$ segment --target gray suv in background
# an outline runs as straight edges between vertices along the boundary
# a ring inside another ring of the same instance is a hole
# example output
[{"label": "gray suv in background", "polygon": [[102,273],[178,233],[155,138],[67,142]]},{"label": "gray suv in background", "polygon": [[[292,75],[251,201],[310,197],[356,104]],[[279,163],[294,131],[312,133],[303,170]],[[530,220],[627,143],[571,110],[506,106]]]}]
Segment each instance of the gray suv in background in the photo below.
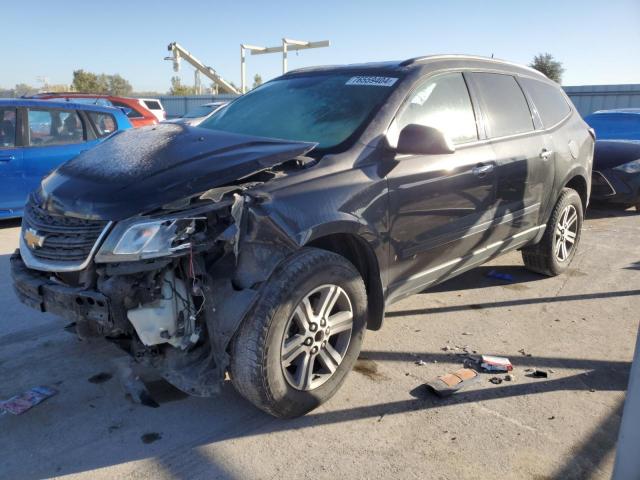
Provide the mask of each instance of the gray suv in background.
[{"label": "gray suv in background", "polygon": [[171,123],[123,132],[58,168],[44,179],[25,209],[20,248],[11,260],[15,288],[23,303],[76,321],[79,334],[105,336],[129,352],[136,361],[156,368],[165,379],[189,394],[205,396],[216,393],[226,373],[241,394],[259,408],[280,418],[302,415],[329,399],[338,389],[358,357],[366,329],[381,329],[386,306],[512,250],[521,249],[526,268],[552,276],[565,271],[576,253],[590,190],[594,137],[559,86],[532,69],[497,60],[463,56],[432,56],[395,62],[296,70],[266,83],[220,109],[198,127]]}]

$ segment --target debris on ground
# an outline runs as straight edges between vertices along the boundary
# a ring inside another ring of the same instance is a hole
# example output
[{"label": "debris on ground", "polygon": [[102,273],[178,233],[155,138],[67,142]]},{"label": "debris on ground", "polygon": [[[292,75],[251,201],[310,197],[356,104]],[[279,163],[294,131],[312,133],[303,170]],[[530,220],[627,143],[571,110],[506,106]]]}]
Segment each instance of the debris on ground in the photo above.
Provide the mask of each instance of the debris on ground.
[{"label": "debris on ground", "polygon": [[531,353],[527,353],[524,348],[523,348],[518,351],[518,352],[522,354],[524,356],[531,357],[532,355]]},{"label": "debris on ground", "polygon": [[420,359],[415,362],[414,363],[419,366],[423,366],[427,364],[426,362]]},{"label": "debris on ground", "polygon": [[499,377],[493,377],[489,379],[490,382],[497,385],[502,383],[503,381],[503,379]]},{"label": "debris on ground", "polygon": [[513,282],[514,281],[514,277],[510,274],[502,273],[495,270],[492,270],[486,274],[487,277],[501,280],[509,282]]},{"label": "debris on ground", "polygon": [[473,335],[472,333],[468,332],[462,332],[462,335],[468,336]]},{"label": "debris on ground", "polygon": [[504,378],[505,381],[515,381],[515,375],[511,374],[506,374]]},{"label": "debris on ground", "polygon": [[548,378],[548,372],[541,370],[536,369],[527,376],[529,376],[533,378]]},{"label": "debris on ground", "polygon": [[153,408],[158,408],[160,405],[154,400],[139,376],[134,371],[134,366],[131,360],[125,357],[114,360],[119,381],[124,391],[126,396],[130,397],[133,402],[142,405]]},{"label": "debris on ground", "polygon": [[0,411],[11,413],[15,415],[19,415],[58,393],[56,389],[46,386],[36,386],[23,393],[4,401],[0,401]]},{"label": "debris on ground", "polygon": [[478,379],[478,372],[472,369],[466,368],[458,370],[455,372],[440,376],[426,383],[427,388],[440,397],[446,397],[451,395],[473,383],[475,383]]},{"label": "debris on ground", "polygon": [[514,369],[509,359],[505,357],[501,357],[485,355],[480,356],[480,366],[483,371],[490,372],[508,372]]}]

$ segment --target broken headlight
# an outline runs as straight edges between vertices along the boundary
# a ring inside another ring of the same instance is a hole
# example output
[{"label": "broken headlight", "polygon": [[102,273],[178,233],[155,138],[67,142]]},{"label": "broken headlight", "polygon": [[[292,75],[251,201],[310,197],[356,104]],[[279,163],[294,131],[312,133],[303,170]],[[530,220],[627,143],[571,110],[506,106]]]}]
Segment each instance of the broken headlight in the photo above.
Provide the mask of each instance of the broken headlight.
[{"label": "broken headlight", "polygon": [[639,173],[640,171],[640,159],[639,159],[614,167],[615,170],[619,170],[628,173]]},{"label": "broken headlight", "polygon": [[143,260],[166,256],[176,253],[191,247],[190,237],[204,224],[205,218],[167,218],[152,220],[147,218],[124,221],[117,224],[97,253],[95,261],[99,263]]}]

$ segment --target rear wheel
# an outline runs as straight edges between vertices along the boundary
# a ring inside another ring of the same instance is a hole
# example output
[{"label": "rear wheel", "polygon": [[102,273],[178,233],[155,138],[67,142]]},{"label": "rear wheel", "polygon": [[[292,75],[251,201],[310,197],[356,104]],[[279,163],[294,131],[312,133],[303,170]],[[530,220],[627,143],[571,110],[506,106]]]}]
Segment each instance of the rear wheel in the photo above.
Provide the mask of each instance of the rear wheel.
[{"label": "rear wheel", "polygon": [[564,188],[552,212],[544,234],[540,242],[522,249],[522,254],[525,265],[527,269],[546,275],[553,276],[561,274],[567,269],[575,255],[580,238],[583,219],[583,211],[581,198],[575,190],[568,188]]},{"label": "rear wheel", "polygon": [[355,267],[343,257],[334,253],[312,248],[303,248],[282,264],[264,287],[261,296],[251,314],[245,319],[232,343],[230,373],[233,384],[240,393],[257,407],[277,417],[296,417],[304,414],[328,400],[338,389],[358,357],[365,330],[367,301],[364,283]]}]

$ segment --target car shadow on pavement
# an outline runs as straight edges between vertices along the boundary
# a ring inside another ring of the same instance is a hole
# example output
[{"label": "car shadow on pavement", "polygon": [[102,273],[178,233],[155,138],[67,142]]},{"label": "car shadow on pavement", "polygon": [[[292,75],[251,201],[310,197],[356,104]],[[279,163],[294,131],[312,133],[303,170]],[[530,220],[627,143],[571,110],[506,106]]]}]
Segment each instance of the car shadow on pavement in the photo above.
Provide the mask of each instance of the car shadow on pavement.
[{"label": "car shadow on pavement", "polygon": [[0,230],[7,228],[13,228],[20,227],[21,225],[21,220],[22,219],[19,218],[15,219],[1,219],[0,222]]},{"label": "car shadow on pavement", "polygon": [[[470,289],[476,289],[500,286],[516,290],[526,290],[531,287],[527,284],[547,279],[548,277],[527,270],[521,265],[510,265],[490,266],[485,265],[476,267],[471,270],[435,286],[429,288],[420,293],[427,294],[440,292],[459,291]],[[513,280],[504,280],[492,277],[493,273],[510,276]]]},{"label": "car shadow on pavement", "polygon": [[589,220],[596,219],[610,218],[626,216],[637,216],[640,214],[633,208],[616,207],[615,205],[601,204],[593,203],[595,204],[590,205],[585,215],[585,219]]},{"label": "car shadow on pavement", "polygon": [[451,305],[439,307],[432,307],[421,309],[401,310],[386,312],[385,318],[400,317],[411,315],[423,315],[439,313],[446,313],[470,310],[474,310],[526,305],[539,303],[544,304],[572,301],[577,301],[626,297],[640,295],[640,289],[608,292],[602,292],[544,297],[524,298],[460,305]]}]

